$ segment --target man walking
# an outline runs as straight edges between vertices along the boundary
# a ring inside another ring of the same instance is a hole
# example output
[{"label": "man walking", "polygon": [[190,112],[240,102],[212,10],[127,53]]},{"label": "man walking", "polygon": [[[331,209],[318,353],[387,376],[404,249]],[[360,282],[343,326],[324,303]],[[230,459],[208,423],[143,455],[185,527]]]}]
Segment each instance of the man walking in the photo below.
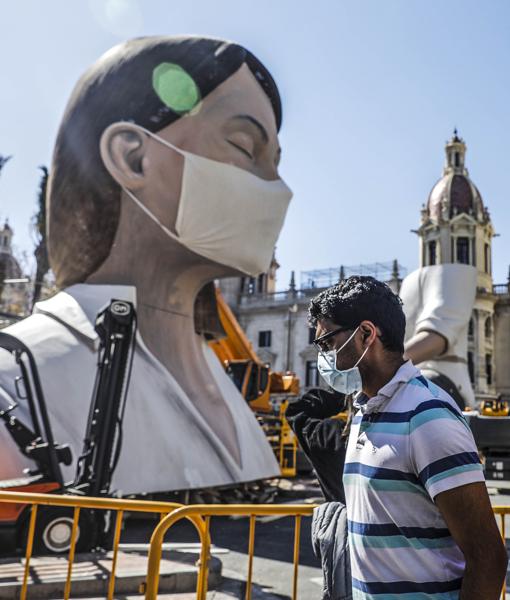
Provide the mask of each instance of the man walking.
[{"label": "man walking", "polygon": [[355,413],[351,425],[343,478],[346,497],[352,574],[353,598],[367,600],[425,600],[498,600],[506,571],[507,555],[494,518],[474,440],[462,414],[448,394],[424,378],[416,367],[403,356],[405,320],[400,299],[384,284],[370,277],[354,276],[323,292],[312,300],[309,311],[310,324],[316,327],[315,343],[319,350],[318,369],[331,387],[341,393],[354,394]]}]

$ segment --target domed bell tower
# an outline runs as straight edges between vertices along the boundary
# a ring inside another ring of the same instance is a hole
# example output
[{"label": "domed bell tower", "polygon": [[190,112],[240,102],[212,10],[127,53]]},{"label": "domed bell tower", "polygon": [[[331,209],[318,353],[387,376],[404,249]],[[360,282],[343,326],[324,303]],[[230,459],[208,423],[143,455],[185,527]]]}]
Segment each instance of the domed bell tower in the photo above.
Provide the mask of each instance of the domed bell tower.
[{"label": "domed bell tower", "polygon": [[420,228],[415,232],[419,235],[420,258],[420,267],[450,263],[473,265],[477,270],[477,295],[468,335],[468,355],[466,359],[477,399],[490,398],[495,394],[493,350],[494,344],[494,332],[493,321],[495,300],[492,294],[492,239],[495,233],[488,210],[484,205],[480,192],[470,178],[465,163],[467,145],[455,129],[452,138],[445,144],[445,163],[442,176],[432,189],[427,202],[422,208]]}]

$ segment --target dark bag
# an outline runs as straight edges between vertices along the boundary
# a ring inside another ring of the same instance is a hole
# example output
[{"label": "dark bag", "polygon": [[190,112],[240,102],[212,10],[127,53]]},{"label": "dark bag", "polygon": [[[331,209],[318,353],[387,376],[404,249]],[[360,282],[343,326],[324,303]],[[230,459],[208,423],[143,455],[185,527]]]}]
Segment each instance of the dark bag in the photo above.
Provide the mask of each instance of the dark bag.
[{"label": "dark bag", "polygon": [[345,505],[339,502],[327,502],[314,509],[311,531],[312,545],[314,553],[321,562],[324,580],[322,600],[352,600],[352,584],[348,540],[347,516]]}]

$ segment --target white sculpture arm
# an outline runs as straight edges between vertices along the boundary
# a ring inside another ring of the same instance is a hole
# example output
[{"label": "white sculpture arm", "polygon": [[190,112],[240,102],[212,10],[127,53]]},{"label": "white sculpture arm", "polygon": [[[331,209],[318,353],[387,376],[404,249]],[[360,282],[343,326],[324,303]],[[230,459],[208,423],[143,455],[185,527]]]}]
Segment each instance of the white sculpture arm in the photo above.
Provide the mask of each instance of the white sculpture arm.
[{"label": "white sculpture arm", "polygon": [[431,331],[420,331],[405,343],[405,352],[404,357],[413,361],[414,365],[425,361],[433,359],[445,353],[448,345],[445,337],[438,333]]}]

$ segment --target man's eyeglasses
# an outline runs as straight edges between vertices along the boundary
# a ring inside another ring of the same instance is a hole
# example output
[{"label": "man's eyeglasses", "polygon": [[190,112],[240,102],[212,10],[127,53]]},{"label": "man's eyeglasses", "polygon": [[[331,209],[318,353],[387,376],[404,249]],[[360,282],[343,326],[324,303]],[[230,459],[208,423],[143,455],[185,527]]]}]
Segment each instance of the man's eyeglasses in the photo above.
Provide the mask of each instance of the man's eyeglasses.
[{"label": "man's eyeglasses", "polygon": [[325,342],[333,337],[337,334],[341,332],[349,331],[353,329],[352,327],[340,327],[336,329],[326,333],[319,337],[313,340],[312,343],[318,350],[323,352],[328,351],[327,346],[324,346],[324,342]]}]

